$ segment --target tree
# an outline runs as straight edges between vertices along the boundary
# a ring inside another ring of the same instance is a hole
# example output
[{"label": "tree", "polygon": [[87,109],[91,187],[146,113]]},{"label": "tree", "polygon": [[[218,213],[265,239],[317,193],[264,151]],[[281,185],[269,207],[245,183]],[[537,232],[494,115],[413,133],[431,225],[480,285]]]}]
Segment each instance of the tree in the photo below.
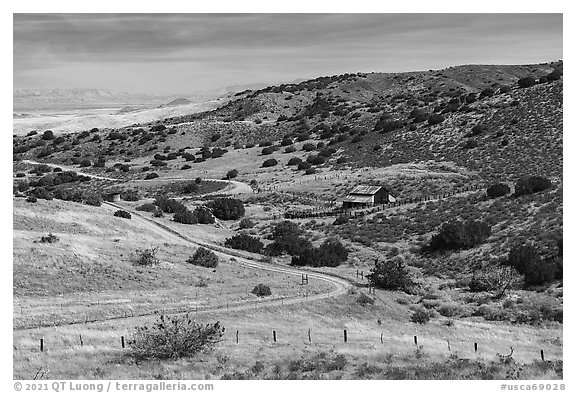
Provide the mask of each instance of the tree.
[{"label": "tree", "polygon": [[219,260],[218,256],[214,252],[203,247],[199,247],[193,256],[188,258],[187,262],[197,266],[200,266],[208,268],[215,268],[218,266]]},{"label": "tree", "polygon": [[504,196],[510,193],[510,188],[508,185],[501,183],[496,183],[487,188],[486,193],[488,197],[492,199]]},{"label": "tree", "polygon": [[264,161],[262,165],[263,169],[265,167],[269,167],[276,166],[278,163],[279,162],[275,159],[268,159]]},{"label": "tree", "polygon": [[239,233],[229,238],[227,238],[224,244],[227,247],[243,250],[255,253],[260,253],[265,245],[257,238],[244,233]]},{"label": "tree", "polygon": [[195,214],[191,211],[187,209],[184,209],[186,210],[176,212],[174,215],[174,221],[179,223],[186,224],[190,225],[199,223],[198,222],[198,218],[196,214]]},{"label": "tree", "polygon": [[540,192],[552,187],[552,184],[550,180],[544,177],[540,176],[525,176],[518,180],[515,186],[515,191],[514,196],[518,196],[532,194],[538,192]]},{"label": "tree", "polygon": [[470,220],[464,223],[456,220],[442,224],[439,233],[432,236],[430,243],[430,250],[454,250],[471,248],[484,242],[491,235],[491,228],[487,223],[479,221]]},{"label": "tree", "polygon": [[397,258],[391,261],[377,261],[374,266],[366,277],[373,286],[378,288],[390,290],[402,290],[404,291],[414,285],[414,283],[409,272],[400,258]]},{"label": "tree", "polygon": [[240,200],[232,198],[218,198],[208,203],[207,206],[212,212],[213,215],[219,219],[224,220],[236,220],[242,218],[245,213],[244,203]]},{"label": "tree", "polygon": [[526,285],[540,285],[553,280],[556,267],[552,264],[542,260],[542,259],[536,248],[530,244],[513,247],[509,252],[507,261],[504,263],[507,265],[515,268],[519,273],[524,275]]},{"label": "tree", "polygon": [[238,170],[234,169],[227,171],[226,178],[229,179],[236,178],[238,174]]},{"label": "tree", "polygon": [[496,297],[502,297],[508,290],[522,287],[525,278],[514,268],[510,266],[495,265],[491,265],[475,272],[474,273],[469,284],[469,289],[474,292],[487,291],[495,291]]}]

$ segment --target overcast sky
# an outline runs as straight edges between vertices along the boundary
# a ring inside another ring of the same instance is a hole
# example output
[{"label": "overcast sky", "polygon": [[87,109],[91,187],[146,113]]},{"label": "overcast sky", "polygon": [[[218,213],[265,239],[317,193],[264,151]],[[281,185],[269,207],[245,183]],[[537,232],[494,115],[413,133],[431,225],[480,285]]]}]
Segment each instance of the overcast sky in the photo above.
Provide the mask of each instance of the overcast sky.
[{"label": "overcast sky", "polygon": [[14,14],[14,88],[57,88],[84,87],[153,94],[183,93],[251,83],[275,83],[297,79],[353,72],[395,72],[432,69],[462,64],[520,64],[552,61],[562,58],[562,14],[232,14],[42,14]]}]

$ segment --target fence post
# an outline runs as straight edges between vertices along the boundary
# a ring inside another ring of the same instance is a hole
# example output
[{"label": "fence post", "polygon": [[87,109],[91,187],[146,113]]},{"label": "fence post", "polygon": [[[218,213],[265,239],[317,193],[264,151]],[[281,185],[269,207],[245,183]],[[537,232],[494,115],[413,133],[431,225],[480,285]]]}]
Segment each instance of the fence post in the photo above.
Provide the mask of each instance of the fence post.
[{"label": "fence post", "polygon": [[309,327],[308,332],[308,337],[310,343],[311,341],[311,330]]},{"label": "fence post", "polygon": [[348,339],[347,332],[346,328],[344,331],[344,342],[347,343]]},{"label": "fence post", "polygon": [[125,340],[124,336],[121,336],[121,342],[122,348],[125,348]]},{"label": "fence post", "polygon": [[478,347],[478,345],[475,341],[474,345],[474,349],[475,353],[477,353]]},{"label": "fence post", "polygon": [[383,345],[383,333],[381,333],[380,340]]},{"label": "fence post", "polygon": [[236,334],[236,342],[238,345],[239,341],[239,332],[237,329]]},{"label": "fence post", "polygon": [[417,345],[417,337],[415,334],[414,339],[414,344]]},{"label": "fence post", "polygon": [[83,341],[81,333],[79,336],[81,347],[83,347]]},{"label": "fence post", "polygon": [[449,339],[447,339],[448,349],[450,351],[451,351]]},{"label": "fence post", "polygon": [[273,330],[273,341],[276,342],[277,340],[276,336],[276,332],[277,331]]},{"label": "fence post", "polygon": [[40,340],[40,351],[43,352],[44,350],[44,340],[42,337]]},{"label": "fence post", "polygon": [[541,360],[544,361],[545,361],[544,352],[542,348],[540,352],[541,356]]}]

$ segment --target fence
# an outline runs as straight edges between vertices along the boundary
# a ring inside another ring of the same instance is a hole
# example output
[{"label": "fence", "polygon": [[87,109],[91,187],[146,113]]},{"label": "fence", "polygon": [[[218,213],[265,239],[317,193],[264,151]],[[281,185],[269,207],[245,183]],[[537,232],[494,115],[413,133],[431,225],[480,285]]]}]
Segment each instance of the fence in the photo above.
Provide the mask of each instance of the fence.
[{"label": "fence", "polygon": [[366,208],[350,209],[339,208],[331,209],[315,208],[296,211],[288,211],[284,213],[284,218],[288,219],[319,218],[345,215],[353,218],[384,211],[388,209],[410,204],[424,202],[434,200],[439,200],[467,192],[484,189],[484,186],[478,185],[471,185],[463,188],[454,190],[440,194],[408,198],[385,204]]},{"label": "fence", "polygon": [[[423,332],[418,332],[418,327],[411,333],[392,334],[386,331],[366,331],[362,329],[356,330],[349,327],[341,328],[315,329],[304,327],[298,330],[276,328],[272,326],[251,328],[245,328],[225,326],[222,342],[230,347],[241,346],[248,348],[257,348],[255,344],[267,344],[272,346],[301,345],[306,347],[310,345],[327,346],[334,349],[360,349],[364,351],[385,351],[389,353],[405,354],[410,352],[431,350],[434,354],[447,355],[456,353],[460,356],[472,356],[491,359],[503,359],[515,357],[526,361],[535,360],[547,361],[554,360],[562,360],[562,348],[539,347],[519,342],[507,342],[481,341],[473,338],[462,339],[453,334],[447,333],[444,337],[430,336]],[[90,332],[74,336],[55,333],[56,337],[40,333],[32,334],[21,339],[14,338],[13,351],[49,352],[55,350],[79,349],[86,346],[92,349],[99,347],[129,350],[128,340],[131,332],[118,332],[118,336],[97,337],[91,338]]]}]

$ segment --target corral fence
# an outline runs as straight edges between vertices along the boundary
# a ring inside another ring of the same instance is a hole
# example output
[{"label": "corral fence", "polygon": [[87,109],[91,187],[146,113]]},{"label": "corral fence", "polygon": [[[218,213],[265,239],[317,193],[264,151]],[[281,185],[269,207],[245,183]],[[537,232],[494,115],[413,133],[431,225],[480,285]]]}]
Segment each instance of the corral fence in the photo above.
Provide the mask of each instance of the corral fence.
[{"label": "corral fence", "polygon": [[388,209],[410,204],[424,202],[428,201],[445,199],[463,193],[484,189],[483,185],[476,184],[438,194],[421,196],[403,199],[398,199],[394,202],[370,207],[362,207],[354,209],[346,209],[341,207],[328,209],[322,208],[317,208],[288,211],[284,213],[283,217],[287,219],[318,218],[337,216],[347,216],[351,218],[361,217],[366,215],[384,211]]}]

